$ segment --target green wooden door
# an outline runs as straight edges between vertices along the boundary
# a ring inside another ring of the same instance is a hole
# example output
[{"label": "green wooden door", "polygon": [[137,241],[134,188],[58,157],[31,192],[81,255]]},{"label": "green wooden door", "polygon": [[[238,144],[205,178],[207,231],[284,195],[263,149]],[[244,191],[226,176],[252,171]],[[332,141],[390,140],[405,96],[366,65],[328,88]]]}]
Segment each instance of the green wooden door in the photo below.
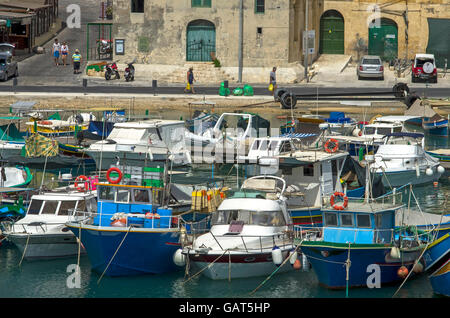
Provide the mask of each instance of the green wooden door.
[{"label": "green wooden door", "polygon": [[215,52],[215,37],[216,39],[215,26],[211,22],[202,20],[192,22],[188,25],[187,32],[187,61],[196,61],[205,62],[212,61],[211,52]]},{"label": "green wooden door", "polygon": [[397,26],[395,22],[389,19],[382,19],[378,27],[375,24],[369,28],[368,55],[376,55],[380,56],[383,61],[390,61],[397,58],[398,54],[398,30]]},{"label": "green wooden door", "polygon": [[344,54],[344,20],[341,14],[334,10],[325,12],[321,19],[320,24],[320,33],[319,52],[322,54]]}]

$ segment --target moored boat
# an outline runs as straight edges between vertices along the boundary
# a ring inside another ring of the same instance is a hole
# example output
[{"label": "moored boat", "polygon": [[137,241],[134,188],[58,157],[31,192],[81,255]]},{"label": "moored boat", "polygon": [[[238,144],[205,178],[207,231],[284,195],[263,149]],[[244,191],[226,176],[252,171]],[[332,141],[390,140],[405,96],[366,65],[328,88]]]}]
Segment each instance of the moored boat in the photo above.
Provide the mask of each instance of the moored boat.
[{"label": "moored boat", "polygon": [[285,180],[272,176],[257,176],[245,180],[240,190],[231,197],[224,200],[212,216],[210,231],[196,238],[191,246],[186,246],[179,252],[187,258],[186,263],[196,272],[200,272],[207,277],[216,280],[259,276],[268,275],[275,271],[284,272],[293,270],[292,265],[285,263],[282,267],[277,269],[287,257],[292,257],[294,262],[296,257],[289,254],[293,250],[292,239],[286,232],[292,228],[292,222],[286,208],[286,199],[283,195],[286,188]]}]

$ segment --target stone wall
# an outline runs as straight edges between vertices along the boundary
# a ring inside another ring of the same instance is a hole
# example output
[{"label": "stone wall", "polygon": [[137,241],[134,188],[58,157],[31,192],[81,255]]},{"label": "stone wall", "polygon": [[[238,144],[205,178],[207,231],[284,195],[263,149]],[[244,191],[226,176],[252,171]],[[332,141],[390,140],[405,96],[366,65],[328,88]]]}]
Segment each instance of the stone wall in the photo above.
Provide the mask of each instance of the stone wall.
[{"label": "stone wall", "polygon": [[[330,10],[336,10],[344,16],[345,34],[344,42],[345,50],[345,54],[349,54],[356,59],[358,54],[355,47],[358,36],[368,45],[368,21],[377,14],[373,10],[378,10],[373,5],[378,5],[380,17],[393,20],[397,24],[398,32],[398,58],[405,58],[412,59],[416,53],[425,53],[428,42],[428,18],[450,18],[450,0],[406,0],[391,4],[394,1],[386,0],[326,0],[323,12]],[[404,18],[400,14],[408,8],[408,18],[409,22],[408,31],[408,44],[406,44],[406,38],[405,31],[406,27]],[[372,11],[368,10],[372,6]]]},{"label": "stone wall", "polygon": [[[131,13],[131,0],[113,0],[114,18],[113,37],[119,39],[125,39],[126,56],[117,56],[113,58],[121,62],[137,58],[138,62],[146,64],[150,63],[159,64],[182,65],[186,64],[186,49],[187,27],[190,22],[198,19],[207,20],[214,24],[216,31],[216,56],[224,67],[238,67],[239,29],[239,0],[226,1],[218,0],[212,0],[212,8],[191,8],[191,0],[146,0],[144,13]],[[301,50],[301,33],[304,29],[304,0],[277,0],[265,1],[266,5],[264,14],[255,13],[254,5],[256,0],[244,0],[244,35],[243,58],[244,67],[289,67],[291,63],[302,62],[303,58]],[[310,0],[310,27],[318,32],[323,0]],[[257,33],[258,28],[262,29],[262,34]],[[317,52],[312,58],[317,58]]]}]

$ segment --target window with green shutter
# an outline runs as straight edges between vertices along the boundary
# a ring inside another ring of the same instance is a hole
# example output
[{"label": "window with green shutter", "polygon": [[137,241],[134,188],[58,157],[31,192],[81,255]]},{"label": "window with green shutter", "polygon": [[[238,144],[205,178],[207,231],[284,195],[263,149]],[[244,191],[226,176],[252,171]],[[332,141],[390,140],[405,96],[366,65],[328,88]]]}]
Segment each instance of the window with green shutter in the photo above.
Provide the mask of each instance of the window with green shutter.
[{"label": "window with green shutter", "polygon": [[265,13],[265,0],[255,0],[255,13],[257,13],[261,14]]},{"label": "window with green shutter", "polygon": [[211,8],[211,0],[191,0],[191,7],[202,7]]}]

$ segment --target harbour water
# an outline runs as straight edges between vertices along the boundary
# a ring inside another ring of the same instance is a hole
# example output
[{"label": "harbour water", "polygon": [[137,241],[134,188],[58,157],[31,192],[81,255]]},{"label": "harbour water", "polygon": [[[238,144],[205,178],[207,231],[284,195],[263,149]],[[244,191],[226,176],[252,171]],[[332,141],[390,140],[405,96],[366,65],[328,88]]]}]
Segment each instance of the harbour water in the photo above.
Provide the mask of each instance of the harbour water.
[{"label": "harbour water", "polygon": [[[183,268],[176,272],[162,275],[150,275],[131,277],[102,277],[100,281],[100,274],[91,271],[90,263],[87,255],[81,255],[80,260],[81,276],[79,281],[73,279],[73,264],[77,264],[77,257],[52,260],[21,261],[22,256],[19,250],[11,244],[4,242],[0,247],[0,298],[157,298],[324,298],[346,298],[345,290],[329,290],[319,285],[312,269],[308,271],[302,270],[275,275],[253,294],[250,293],[267,278],[263,277],[218,281],[213,281],[201,275],[187,282]],[[450,193],[450,175],[448,171],[442,176],[438,186],[430,185],[413,188],[423,211],[433,213],[442,213],[445,195]],[[423,274],[408,281],[397,294],[397,298],[435,298],[427,275]],[[396,292],[399,285],[371,289],[367,288],[350,289],[349,298],[391,298]],[[434,137],[427,137],[426,141],[428,149],[449,147],[448,138]],[[229,169],[221,169],[215,172],[214,177],[225,177],[228,185],[236,187],[236,174],[228,174]],[[194,170],[195,175],[211,176],[211,167],[206,165]],[[47,184],[58,175],[47,172],[43,183]],[[32,186],[39,187],[42,175],[37,174]]]}]

